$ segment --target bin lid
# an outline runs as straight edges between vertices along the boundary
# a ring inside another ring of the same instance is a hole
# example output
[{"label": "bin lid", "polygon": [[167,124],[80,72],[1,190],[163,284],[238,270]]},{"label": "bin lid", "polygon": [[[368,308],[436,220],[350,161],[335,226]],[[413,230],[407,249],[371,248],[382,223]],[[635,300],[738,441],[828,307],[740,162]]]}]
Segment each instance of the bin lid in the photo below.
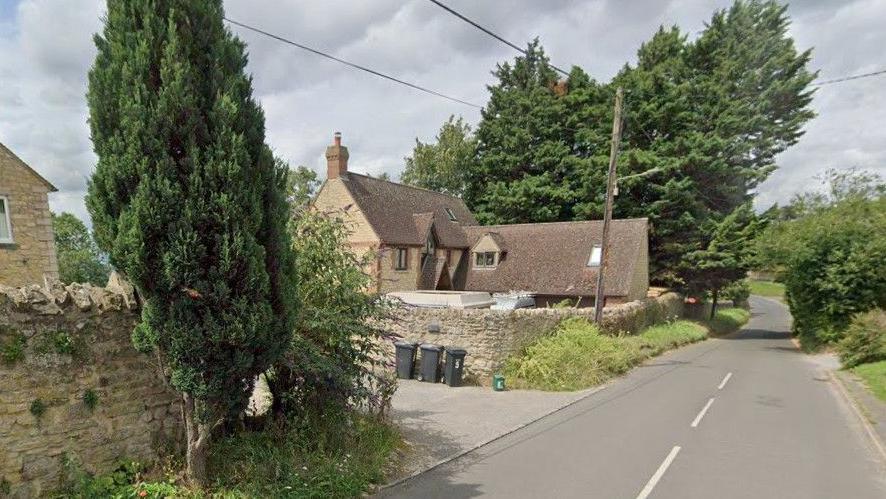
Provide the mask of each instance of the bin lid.
[{"label": "bin lid", "polygon": [[420,348],[423,350],[435,351],[439,351],[443,348],[437,345],[424,343],[426,344],[420,344]]},{"label": "bin lid", "polygon": [[457,347],[446,347],[446,352],[450,353],[454,355],[465,355],[467,354],[467,350]]},{"label": "bin lid", "polygon": [[393,344],[398,347],[404,347],[415,348],[416,344],[412,342],[404,341],[397,341]]}]

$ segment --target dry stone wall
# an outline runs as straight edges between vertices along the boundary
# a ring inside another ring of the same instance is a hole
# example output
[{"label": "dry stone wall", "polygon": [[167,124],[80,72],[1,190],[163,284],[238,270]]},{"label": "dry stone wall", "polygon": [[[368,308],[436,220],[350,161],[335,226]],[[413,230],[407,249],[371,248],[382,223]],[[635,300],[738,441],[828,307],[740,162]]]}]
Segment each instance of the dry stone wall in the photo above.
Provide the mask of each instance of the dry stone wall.
[{"label": "dry stone wall", "polygon": [[[508,310],[474,309],[436,309],[403,307],[395,310],[383,327],[395,336],[411,342],[464,348],[469,352],[465,360],[466,375],[483,384],[489,384],[491,375],[498,371],[508,357],[552,331],[560,321],[570,317],[583,317],[593,320],[594,308],[565,309],[547,308]],[[610,334],[625,333],[634,334],[651,325],[680,317],[683,312],[683,297],[675,293],[665,293],[660,296],[604,308],[603,331]],[[385,343],[385,352],[391,359],[394,355],[393,343]],[[440,332],[428,332],[432,329]]]},{"label": "dry stone wall", "polygon": [[101,473],[110,471],[125,458],[148,462],[181,440],[182,429],[179,396],[158,377],[158,368],[151,357],[137,352],[130,343],[130,335],[138,316],[136,301],[130,286],[113,278],[107,288],[76,284],[64,286],[59,283],[14,288],[0,285],[0,497],[37,497],[59,486],[63,473],[62,460],[73,459],[87,471]]}]

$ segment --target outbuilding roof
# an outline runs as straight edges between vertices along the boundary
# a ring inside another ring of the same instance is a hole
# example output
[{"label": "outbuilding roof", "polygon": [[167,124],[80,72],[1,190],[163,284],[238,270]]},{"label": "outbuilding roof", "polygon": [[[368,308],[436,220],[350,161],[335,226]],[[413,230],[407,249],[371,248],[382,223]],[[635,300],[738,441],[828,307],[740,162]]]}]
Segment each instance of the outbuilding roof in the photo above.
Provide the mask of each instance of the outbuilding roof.
[{"label": "outbuilding roof", "polygon": [[[579,221],[488,226],[472,226],[464,228],[471,246],[486,234],[495,233],[507,251],[495,268],[475,268],[470,260],[460,267],[455,282],[467,291],[505,292],[519,290],[542,294],[580,296],[594,295],[599,267],[587,265],[594,245],[601,245],[603,221]],[[647,250],[648,222],[646,218],[613,220],[610,232],[610,250],[606,272],[605,295],[610,296],[625,296],[629,294],[636,266],[641,264],[643,253]]]}]

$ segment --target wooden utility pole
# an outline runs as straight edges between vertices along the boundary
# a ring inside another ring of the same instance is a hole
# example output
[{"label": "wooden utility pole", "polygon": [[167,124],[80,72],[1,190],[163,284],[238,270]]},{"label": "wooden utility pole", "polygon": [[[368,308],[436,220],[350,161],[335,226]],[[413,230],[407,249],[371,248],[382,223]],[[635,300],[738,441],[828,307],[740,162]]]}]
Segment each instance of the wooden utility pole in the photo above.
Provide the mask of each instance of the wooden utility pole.
[{"label": "wooden utility pole", "polygon": [[600,265],[598,269],[598,274],[595,297],[595,323],[600,324],[602,320],[605,303],[604,286],[604,274],[608,264],[609,250],[609,236],[614,196],[616,184],[616,165],[622,131],[622,119],[623,91],[622,87],[618,87],[616,92],[610,156],[605,203],[603,227],[601,246]]}]

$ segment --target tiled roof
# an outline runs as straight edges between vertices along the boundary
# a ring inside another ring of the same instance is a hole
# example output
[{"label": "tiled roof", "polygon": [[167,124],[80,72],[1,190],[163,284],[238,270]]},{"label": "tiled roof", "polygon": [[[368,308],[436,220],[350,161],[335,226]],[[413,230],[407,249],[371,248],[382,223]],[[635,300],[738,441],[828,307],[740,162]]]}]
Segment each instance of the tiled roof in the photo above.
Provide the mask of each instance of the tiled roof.
[{"label": "tiled roof", "polygon": [[[460,265],[456,285],[468,291],[506,292],[513,290],[521,290],[541,294],[564,295],[594,295],[599,267],[587,267],[593,246],[602,243],[602,221],[585,221],[489,226],[473,226],[464,228],[471,246],[486,234],[492,233],[498,244],[507,249],[504,257],[494,269],[474,269],[472,259],[464,266]],[[647,245],[648,222],[644,219],[613,220],[610,233],[611,248],[609,254],[605,290],[606,296],[625,296],[629,294],[633,273]]]},{"label": "tiled roof", "polygon": [[[466,235],[461,227],[476,225],[476,221],[462,200],[453,196],[415,187],[404,185],[349,172],[341,174],[340,178],[366,217],[372,227],[384,243],[391,245],[424,245],[427,233],[427,229],[432,221],[440,247],[463,248],[468,246]],[[452,222],[445,210],[450,209],[457,220]]]}]

